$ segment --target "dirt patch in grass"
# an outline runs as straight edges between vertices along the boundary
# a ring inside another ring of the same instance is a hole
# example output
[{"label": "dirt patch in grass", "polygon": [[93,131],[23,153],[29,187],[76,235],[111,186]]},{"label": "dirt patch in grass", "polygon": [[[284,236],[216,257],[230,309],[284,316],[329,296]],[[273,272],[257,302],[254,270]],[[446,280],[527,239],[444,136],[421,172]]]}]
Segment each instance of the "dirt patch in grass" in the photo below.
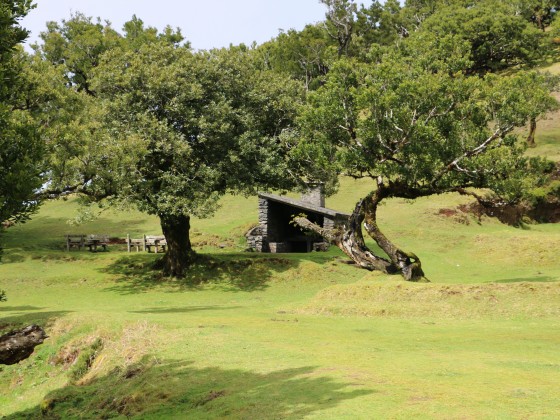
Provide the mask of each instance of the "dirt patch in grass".
[{"label": "dirt patch in grass", "polygon": [[103,340],[98,337],[90,336],[65,345],[53,356],[49,360],[50,365],[59,366],[64,370],[68,370],[71,380],[78,381],[88,373],[97,357],[103,349]]},{"label": "dirt patch in grass", "polygon": [[220,397],[226,396],[225,395],[225,391],[211,391],[205,396],[193,404],[196,407],[202,406]]},{"label": "dirt patch in grass", "polygon": [[441,209],[435,214],[437,215],[448,218],[458,223],[469,225],[470,221],[469,216],[463,207],[464,206],[460,206],[454,209],[450,208],[445,208]]},{"label": "dirt patch in grass", "polygon": [[543,283],[521,282],[522,283],[463,285],[415,284],[400,282],[399,283],[338,285],[323,290],[306,306],[296,311],[296,313],[353,316],[403,318],[432,317],[442,319],[502,318],[553,318],[560,317],[560,282]]},{"label": "dirt patch in grass", "polygon": [[481,223],[483,217],[493,217],[505,224],[512,226],[518,226],[524,223],[533,223],[537,222],[544,223],[555,223],[560,222],[560,206],[557,199],[551,197],[549,201],[543,201],[531,206],[525,203],[510,205],[488,207],[484,206],[477,202],[473,202],[468,204],[462,204],[455,208],[443,208],[438,211],[436,215],[448,218],[458,223],[469,225],[471,218]]},{"label": "dirt patch in grass", "polygon": [[65,369],[67,369],[75,362],[78,357],[80,353],[80,349],[71,347],[72,348],[63,347],[55,356],[51,358],[50,363],[54,365],[61,366]]}]

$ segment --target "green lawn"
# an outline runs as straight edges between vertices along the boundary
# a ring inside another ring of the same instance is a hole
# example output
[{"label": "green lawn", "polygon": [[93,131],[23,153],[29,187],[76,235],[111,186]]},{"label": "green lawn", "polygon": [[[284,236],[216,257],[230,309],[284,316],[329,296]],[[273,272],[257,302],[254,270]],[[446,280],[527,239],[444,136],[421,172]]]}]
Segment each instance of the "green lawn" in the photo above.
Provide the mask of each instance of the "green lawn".
[{"label": "green lawn", "polygon": [[[47,203],[30,223],[7,230],[5,255],[0,268],[0,288],[7,290],[8,301],[0,304],[0,327],[6,330],[11,326],[36,322],[45,326],[50,337],[31,358],[15,366],[0,367],[0,415],[9,418],[244,418],[351,418],[557,418],[560,413],[558,386],[560,382],[560,268],[557,254],[560,247],[560,225],[529,225],[522,229],[509,227],[494,220],[439,210],[452,209],[466,200],[453,194],[415,201],[391,200],[381,208],[380,224],[398,244],[420,256],[431,284],[408,284],[398,278],[362,271],[346,264],[340,252],[282,255],[261,255],[242,252],[241,234],[257,217],[255,198],[227,197],[213,219],[193,220],[194,240],[202,257],[185,280],[167,280],[148,270],[156,255],[125,253],[122,245],[113,245],[107,253],[63,251],[64,233],[105,233],[123,238],[126,234],[159,233],[158,220],[133,212],[105,212],[96,220],[77,227],[65,222],[75,216],[76,206],[71,200]],[[329,206],[349,212],[355,200],[368,192],[368,182],[344,180],[339,194],[327,201]]]},{"label": "green lawn", "polygon": [[[540,130],[537,128],[536,140],[538,147],[534,149],[529,149],[527,152],[528,155],[533,156],[539,155],[544,156],[553,161],[560,162],[560,119],[556,118],[552,120],[545,120],[540,123],[541,126],[545,126],[546,130]],[[558,113],[556,117],[560,116]]]}]

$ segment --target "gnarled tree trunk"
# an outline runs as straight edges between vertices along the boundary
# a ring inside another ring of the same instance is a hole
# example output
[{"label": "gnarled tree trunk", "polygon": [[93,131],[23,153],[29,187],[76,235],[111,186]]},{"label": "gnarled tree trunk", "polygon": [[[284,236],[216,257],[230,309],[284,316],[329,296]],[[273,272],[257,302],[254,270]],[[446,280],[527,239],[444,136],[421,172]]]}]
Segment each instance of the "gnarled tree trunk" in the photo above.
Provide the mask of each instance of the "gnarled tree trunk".
[{"label": "gnarled tree trunk", "polygon": [[190,233],[190,216],[186,215],[180,215],[166,216],[160,215],[160,221],[163,233],[167,242],[167,251],[162,260],[163,271],[166,276],[184,277],[185,273],[195,257],[195,253],[191,245],[189,233]]},{"label": "gnarled tree trunk", "polygon": [[[295,217],[294,222],[303,228],[311,230],[319,234],[338,247],[359,266],[371,270],[379,270],[388,274],[402,273],[403,277],[409,281],[430,281],[425,278],[421,265],[420,259],[414,254],[403,251],[394,244],[382,233],[377,224],[377,209],[380,201],[387,197],[403,195],[407,198],[416,198],[422,194],[411,191],[405,191],[397,185],[393,185],[389,188],[385,187],[382,182],[378,180],[378,190],[367,197],[359,201],[347,223],[336,230],[331,230],[323,228],[302,217]],[[362,233],[362,225],[379,246],[388,256],[389,260],[375,255],[366,245]],[[413,197],[412,194],[419,194]]]},{"label": "gnarled tree trunk", "polygon": [[356,262],[359,266],[372,270],[379,270],[388,274],[393,274],[397,272],[396,267],[389,261],[381,257],[375,255],[366,245],[363,236],[361,227],[364,219],[364,201],[360,200],[357,204],[348,222],[348,225],[342,233],[340,248]]},{"label": "gnarled tree trunk", "polygon": [[378,227],[377,220],[377,209],[380,202],[388,193],[381,184],[375,193],[369,195],[364,201],[364,208],[365,220],[364,227],[368,233],[375,241],[378,245],[389,257],[392,262],[402,274],[407,281],[414,281],[427,280],[421,267],[421,261],[415,254],[406,252],[400,249],[385,236]]},{"label": "gnarled tree trunk", "polygon": [[390,274],[397,272],[396,268],[391,262],[372,253],[371,251],[365,244],[362,233],[361,226],[364,219],[363,204],[363,199],[356,206],[354,211],[346,224],[334,230],[323,228],[302,217],[298,217],[294,218],[294,222],[304,229],[316,232],[331,243],[339,248],[351,259],[359,266],[368,270],[378,270]]},{"label": "gnarled tree trunk", "polygon": [[0,364],[11,365],[28,358],[33,352],[36,346],[43,343],[47,336],[44,330],[40,327],[36,325],[31,325],[22,329],[10,332],[10,333],[0,336]]}]

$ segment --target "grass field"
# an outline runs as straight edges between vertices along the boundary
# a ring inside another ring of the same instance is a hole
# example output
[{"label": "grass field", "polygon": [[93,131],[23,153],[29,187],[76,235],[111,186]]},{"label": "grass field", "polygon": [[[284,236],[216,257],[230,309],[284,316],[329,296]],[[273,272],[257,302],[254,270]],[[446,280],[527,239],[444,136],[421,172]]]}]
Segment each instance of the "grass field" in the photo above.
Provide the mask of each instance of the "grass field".
[{"label": "grass field", "polygon": [[[380,223],[398,244],[419,254],[432,284],[408,284],[398,278],[362,271],[346,264],[338,250],[313,254],[261,255],[242,252],[241,233],[257,218],[255,198],[226,197],[214,218],[193,221],[194,241],[203,258],[184,281],[162,279],[148,268],[155,255],[126,253],[121,245],[112,245],[108,253],[67,252],[62,249],[64,233],[107,233],[113,236],[160,232],[157,220],[135,212],[103,212],[98,219],[77,227],[66,223],[76,215],[77,206],[71,200],[48,203],[30,223],[7,230],[5,255],[0,266],[0,288],[7,290],[8,301],[0,304],[0,329],[35,322],[45,326],[50,337],[29,359],[17,365],[0,367],[0,416],[10,419],[29,418],[269,418],[559,418],[558,384],[560,380],[560,267],[557,254],[560,247],[560,225],[531,225],[518,229],[453,211],[465,198],[446,195],[409,202],[393,199],[381,208]],[[328,201],[329,206],[346,211],[370,186],[365,182],[344,180],[339,193]]]},{"label": "grass field", "polygon": [[[478,419],[559,419],[558,385],[560,380],[560,224],[547,224],[510,227],[488,218],[477,219],[456,209],[467,199],[449,194],[414,201],[390,200],[380,208],[379,226],[402,247],[419,255],[431,284],[410,284],[397,277],[363,271],[347,264],[339,250],[308,254],[262,255],[244,252],[243,233],[257,221],[257,198],[226,197],[214,218],[193,221],[192,241],[202,257],[183,280],[167,280],[149,269],[155,254],[126,253],[123,245],[112,245],[108,252],[64,251],[65,233],[101,233],[116,237],[161,233],[157,219],[135,212],[102,211],[96,219],[78,226],[67,222],[77,216],[78,207],[73,200],[48,202],[28,224],[10,228],[4,237],[5,249],[0,269],[0,288],[7,291],[8,301],[0,303],[0,333],[33,322],[44,326],[50,336],[29,359],[13,366],[0,366],[0,417],[8,419],[37,418],[251,419],[310,418],[332,419],[415,418]],[[538,123],[537,147],[527,152],[560,161],[560,119],[557,113]],[[339,193],[327,200],[327,206],[349,212],[357,200],[369,191],[370,183],[343,179]],[[549,69],[557,73],[560,69],[557,64]]]}]

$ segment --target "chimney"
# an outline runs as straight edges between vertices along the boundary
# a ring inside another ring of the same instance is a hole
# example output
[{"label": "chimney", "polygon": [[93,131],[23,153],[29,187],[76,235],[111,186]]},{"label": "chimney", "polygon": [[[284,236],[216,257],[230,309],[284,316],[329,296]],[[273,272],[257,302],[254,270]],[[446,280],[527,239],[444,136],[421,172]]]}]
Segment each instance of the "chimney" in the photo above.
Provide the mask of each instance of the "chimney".
[{"label": "chimney", "polygon": [[325,207],[325,202],[324,183],[307,183],[308,188],[307,192],[303,193],[301,197],[301,201],[305,203],[320,207]]}]

